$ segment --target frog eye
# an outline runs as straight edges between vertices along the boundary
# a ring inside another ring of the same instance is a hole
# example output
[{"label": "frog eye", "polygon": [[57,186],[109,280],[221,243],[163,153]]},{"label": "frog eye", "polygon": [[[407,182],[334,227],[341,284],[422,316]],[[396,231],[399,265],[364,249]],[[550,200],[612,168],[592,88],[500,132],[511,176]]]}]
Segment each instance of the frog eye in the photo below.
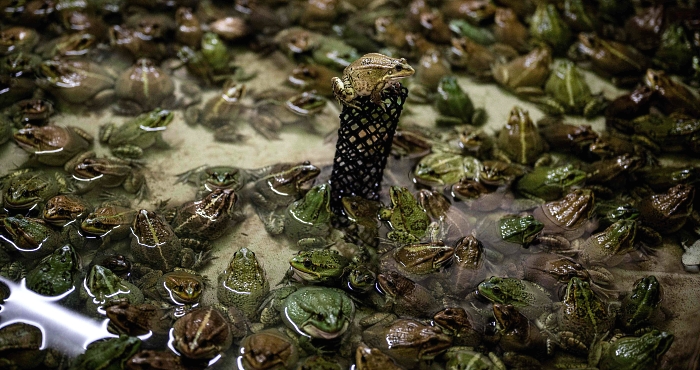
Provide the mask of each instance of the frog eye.
[{"label": "frog eye", "polygon": [[401,64],[397,64],[399,65],[396,65],[395,69],[397,70],[395,71],[401,71],[403,70],[403,66]]},{"label": "frog eye", "polygon": [[303,262],[304,267],[310,268],[312,266],[312,262],[310,260],[306,259]]}]

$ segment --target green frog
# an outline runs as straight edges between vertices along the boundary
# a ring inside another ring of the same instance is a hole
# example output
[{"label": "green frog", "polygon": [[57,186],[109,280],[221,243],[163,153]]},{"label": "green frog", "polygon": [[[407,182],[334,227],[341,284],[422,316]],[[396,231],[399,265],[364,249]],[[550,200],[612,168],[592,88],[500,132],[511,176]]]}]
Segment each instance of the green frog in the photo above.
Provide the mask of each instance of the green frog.
[{"label": "green frog", "polygon": [[287,296],[284,300],[280,311],[284,323],[297,334],[309,338],[316,338],[328,340],[340,337],[348,330],[355,314],[355,307],[353,301],[340,289],[316,286],[309,286],[300,288]]},{"label": "green frog", "polygon": [[249,182],[258,179],[251,171],[237,167],[227,166],[208,166],[204,165],[176,175],[178,178],[177,183],[186,183],[196,186],[198,190],[196,198],[201,198],[216,189],[230,189],[234,191],[238,191]]},{"label": "green frog", "polygon": [[582,263],[587,266],[596,265],[616,266],[621,263],[627,253],[636,248],[634,243],[638,228],[636,220],[628,220],[624,219],[615,222],[603,231],[592,235],[587,239],[579,244],[574,243],[575,248],[579,250],[579,257]]},{"label": "green frog", "polygon": [[263,300],[268,294],[270,290],[268,281],[264,270],[256,258],[255,253],[247,248],[242,248],[234,253],[226,269],[219,275],[218,279],[217,296],[220,303],[227,306],[235,306],[242,310],[249,320],[253,320],[257,315],[257,310]]},{"label": "green frog", "polygon": [[510,305],[517,309],[526,317],[531,320],[536,320],[545,312],[549,310],[553,302],[549,294],[544,288],[537,284],[524,280],[512,278],[493,276],[480,283],[477,287],[477,293],[494,303]]},{"label": "green frog", "polygon": [[80,224],[80,228],[87,238],[93,238],[98,237],[103,239],[103,245],[107,245],[109,242],[120,240],[126,238],[131,234],[130,228],[136,216],[136,211],[126,206],[113,204],[108,204],[97,208],[92,212],[88,214]]},{"label": "green frog", "polygon": [[143,157],[143,150],[153,146],[167,148],[170,146],[162,140],[162,133],[173,120],[174,115],[173,111],[157,108],[149,112],[144,113],[116,128],[114,124],[108,124],[100,127],[100,141],[110,147],[111,153],[118,157],[135,159]]},{"label": "green frog", "polygon": [[507,255],[513,254],[521,250],[521,247],[526,247],[537,238],[544,226],[543,224],[530,215],[524,217],[512,216],[503,216],[494,214],[483,218],[477,225],[475,231],[475,237],[487,247],[492,248],[501,253]]},{"label": "green frog", "polygon": [[320,247],[326,244],[326,238],[330,235],[331,229],[330,221],[332,214],[330,208],[330,186],[324,183],[315,186],[308,191],[303,198],[292,203],[287,208],[284,224],[284,234],[300,248],[304,249]]},{"label": "green frog", "polygon": [[552,53],[550,49],[546,47],[540,47],[534,49],[528,54],[518,57],[505,64],[501,63],[494,63],[491,68],[494,78],[498,84],[520,96],[543,95],[542,87],[550,73],[550,65],[552,61]]},{"label": "green frog", "polygon": [[335,250],[327,249],[312,249],[299,252],[289,260],[290,268],[290,273],[295,277],[301,280],[313,283],[336,282],[343,276],[350,264],[350,260],[346,258]]},{"label": "green frog", "polygon": [[587,176],[586,172],[577,169],[571,164],[558,167],[535,167],[533,171],[526,174],[517,180],[514,187],[521,194],[527,197],[541,202],[548,201],[553,201],[561,198],[565,191],[567,191],[570,187],[578,184],[585,180]]},{"label": "green frog", "polygon": [[51,166],[62,166],[77,155],[87,150],[93,140],[92,136],[82,129],[72,126],[59,126],[55,125],[39,126],[34,126],[28,125],[14,133],[14,140],[19,146],[30,154],[30,161]]},{"label": "green frog", "polygon": [[550,97],[535,99],[547,113],[554,115],[573,114],[582,115],[586,118],[591,118],[597,115],[605,106],[605,101],[602,95],[593,95],[588,84],[581,73],[573,62],[567,60],[559,63],[555,67],[545,85],[545,91]]},{"label": "green frog", "polygon": [[662,292],[660,284],[655,276],[649,275],[638,280],[635,284],[631,293],[624,298],[621,305],[618,318],[627,332],[631,332],[644,327],[657,311],[660,305]]},{"label": "green frog", "polygon": [[466,177],[472,178],[477,177],[481,167],[481,163],[476,158],[453,153],[443,152],[434,152],[423,157],[416,166],[413,172],[414,181],[429,186],[437,186],[450,185],[458,182],[461,178]]},{"label": "green frog", "polygon": [[26,212],[39,211],[46,200],[58,194],[70,192],[70,187],[66,179],[62,174],[57,172],[53,174],[41,171],[33,171],[24,169],[11,172],[0,178],[0,184],[2,184],[2,201],[5,208],[13,212]]},{"label": "green frog", "polygon": [[381,321],[365,329],[362,333],[362,340],[369,346],[380,350],[391,357],[405,368],[416,368],[419,362],[433,359],[448,349],[452,343],[452,337],[442,332],[439,328],[411,319],[397,319],[389,322]]},{"label": "green frog", "polygon": [[547,44],[552,47],[555,53],[560,53],[565,52],[570,43],[571,31],[567,23],[561,17],[555,5],[546,3],[538,3],[537,7],[530,23],[530,31],[531,37],[540,43]]},{"label": "green frog", "polygon": [[377,53],[370,53],[361,57],[350,64],[344,70],[342,78],[334,77],[332,80],[334,94],[339,101],[349,106],[358,108],[354,101],[358,96],[369,96],[373,103],[385,108],[381,94],[384,89],[396,83],[399,79],[412,76],[416,71],[407,62],[404,58],[398,59]]},{"label": "green frog", "polygon": [[51,254],[43,258],[36,267],[29,271],[26,277],[26,282],[27,288],[45,296],[56,297],[70,291],[77,291],[77,284],[76,280],[80,274],[81,268],[79,256],[71,245],[65,245],[62,247],[58,248]]},{"label": "green frog", "polygon": [[445,359],[447,360],[445,368],[449,370],[467,369],[500,370],[505,370],[507,367],[499,357],[494,353],[490,352],[486,355],[468,348],[469,347],[451,347],[444,355]]},{"label": "green frog", "polygon": [[127,301],[132,304],[142,303],[144,300],[143,292],[133,284],[115,275],[111,270],[99,265],[94,265],[83,282],[80,287],[80,297],[84,300],[86,307],[88,313],[94,316],[106,315],[105,308],[113,304],[118,301]]},{"label": "green frog", "polygon": [[131,227],[133,237],[131,243],[131,251],[135,259],[156,270],[167,272],[171,271],[176,267],[193,268],[197,267],[196,265],[203,262],[202,255],[196,261],[193,249],[187,248],[183,248],[179,239],[175,234],[173,230],[163,217],[154,212],[143,209],[137,212]]},{"label": "green frog", "polygon": [[547,352],[551,353],[554,344],[569,352],[577,354],[586,355],[596,337],[601,337],[611,330],[615,321],[615,316],[606,303],[600,300],[591,289],[589,283],[574,276],[568,284],[562,301],[554,307],[553,312],[547,316],[544,322],[545,330],[551,334],[548,339]]},{"label": "green frog", "polygon": [[426,211],[418,204],[417,200],[410,191],[406,188],[398,186],[391,186],[390,190],[391,208],[381,208],[379,212],[379,220],[388,221],[391,230],[386,236],[391,240],[404,244],[419,242],[426,233],[427,228],[430,223],[430,219]]},{"label": "green frog", "polygon": [[528,111],[516,106],[510,112],[508,121],[504,127],[499,131],[496,141],[498,149],[496,154],[499,159],[509,162],[513,162],[526,165],[533,165],[548,148],[547,143],[538,132],[537,128],[531,119]]},{"label": "green frog", "polygon": [[653,330],[639,337],[624,337],[613,341],[600,343],[589,356],[589,362],[591,366],[597,366],[601,370],[652,370],[658,368],[661,357],[667,352],[674,340],[674,335],[666,332],[661,332],[657,330]]},{"label": "green frog", "polygon": [[127,192],[135,194],[139,200],[147,198],[149,194],[149,191],[144,174],[132,161],[111,157],[98,158],[94,152],[90,151],[78,156],[65,165],[70,168],[77,185],[77,193],[86,193],[99,186],[104,188],[121,187]]},{"label": "green frog", "polygon": [[269,170],[269,174],[255,181],[252,192],[249,196],[260,219],[269,233],[276,236],[284,231],[284,215],[280,211],[285,210],[289,204],[302,197],[309,188],[305,186],[310,183],[320,174],[320,169],[308,162],[304,162],[296,164],[280,164],[274,166]]},{"label": "green frog", "polygon": [[40,219],[27,217],[20,215],[4,217],[3,222],[5,231],[9,237],[9,241],[14,248],[24,257],[30,259],[39,259],[51,255],[55,250],[61,246],[62,242],[61,234]]},{"label": "green frog", "polygon": [[110,338],[106,340],[94,342],[89,345],[84,353],[78,356],[72,364],[69,370],[91,369],[110,369],[123,367],[127,360],[138,352],[142,342],[138,337],[134,337],[122,335],[116,338]]},{"label": "green frog", "polygon": [[474,105],[469,97],[460,86],[454,76],[450,75],[442,78],[439,83],[437,90],[436,107],[440,115],[435,121],[439,124],[445,125],[466,124],[470,124],[475,126],[479,126],[484,124],[487,118],[486,111],[482,108],[475,109]]}]

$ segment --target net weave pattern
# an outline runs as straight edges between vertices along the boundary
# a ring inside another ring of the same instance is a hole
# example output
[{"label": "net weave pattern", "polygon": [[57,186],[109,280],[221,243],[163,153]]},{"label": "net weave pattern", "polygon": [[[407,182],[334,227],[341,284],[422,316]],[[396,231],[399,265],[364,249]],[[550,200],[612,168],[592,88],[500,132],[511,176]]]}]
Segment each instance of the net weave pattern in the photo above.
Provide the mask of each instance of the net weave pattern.
[{"label": "net weave pattern", "polygon": [[340,123],[332,172],[330,180],[331,188],[331,207],[334,213],[339,216],[343,215],[341,198],[349,196],[359,196],[372,200],[378,200],[383,173],[391,147],[394,135],[408,92],[406,88],[397,83],[393,86],[384,90],[382,96],[385,108],[370,101],[370,96],[364,96],[358,97],[352,101],[357,107],[348,106],[344,104],[340,116]]}]

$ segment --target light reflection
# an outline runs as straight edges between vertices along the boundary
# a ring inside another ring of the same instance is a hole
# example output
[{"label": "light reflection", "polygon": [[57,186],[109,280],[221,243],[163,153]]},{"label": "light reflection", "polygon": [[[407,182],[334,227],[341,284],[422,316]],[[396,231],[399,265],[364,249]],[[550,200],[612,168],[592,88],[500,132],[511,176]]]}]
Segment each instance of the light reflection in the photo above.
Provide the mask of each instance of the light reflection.
[{"label": "light reflection", "polygon": [[74,357],[82,353],[88,344],[100,339],[117,337],[106,330],[108,319],[97,321],[74,312],[56,303],[72,292],[70,291],[55,297],[48,297],[37,294],[26,287],[26,280],[22,279],[19,285],[1,276],[0,281],[10,288],[10,296],[0,305],[2,312],[0,328],[16,322],[24,322],[38,327],[42,333],[42,348],[54,348],[69,356]]}]

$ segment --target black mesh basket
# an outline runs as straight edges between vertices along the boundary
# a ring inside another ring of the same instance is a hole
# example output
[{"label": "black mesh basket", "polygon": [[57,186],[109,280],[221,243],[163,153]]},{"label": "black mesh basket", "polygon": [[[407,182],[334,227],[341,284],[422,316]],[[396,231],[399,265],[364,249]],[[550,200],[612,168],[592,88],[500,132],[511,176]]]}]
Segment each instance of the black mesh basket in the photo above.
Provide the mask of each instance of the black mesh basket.
[{"label": "black mesh basket", "polygon": [[382,95],[383,107],[370,101],[370,96],[364,96],[358,97],[352,101],[357,107],[343,105],[342,111],[340,115],[340,124],[332,173],[330,181],[331,187],[331,206],[334,213],[343,220],[344,216],[341,198],[349,196],[359,196],[372,200],[378,200],[383,173],[391,148],[393,137],[409,90],[397,83],[383,91]]}]

